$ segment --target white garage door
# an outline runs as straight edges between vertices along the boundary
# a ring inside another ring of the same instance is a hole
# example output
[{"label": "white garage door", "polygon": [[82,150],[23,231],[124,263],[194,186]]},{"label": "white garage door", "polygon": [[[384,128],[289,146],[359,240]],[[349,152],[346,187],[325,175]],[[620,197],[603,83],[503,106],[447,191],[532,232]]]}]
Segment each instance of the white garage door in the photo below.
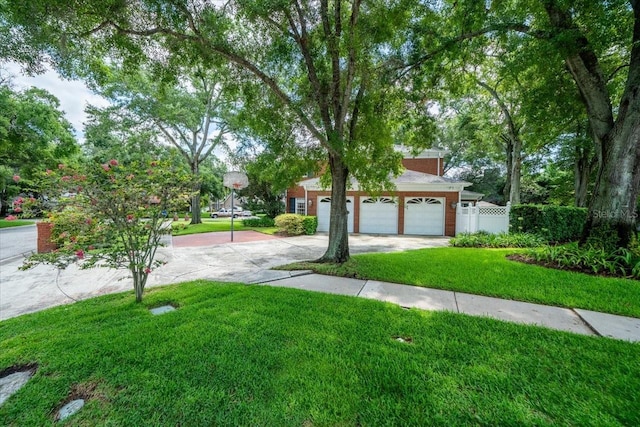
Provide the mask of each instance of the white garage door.
[{"label": "white garage door", "polygon": [[398,209],[396,199],[389,197],[381,197],[379,198],[365,198],[361,199],[359,229],[360,233],[387,234],[398,234]]},{"label": "white garage door", "polygon": [[[331,197],[327,197],[319,196],[318,199],[317,212],[318,224],[317,231],[325,232],[329,231],[331,202]],[[354,229],[354,220],[353,197],[347,197],[348,223],[348,232],[352,233]]]},{"label": "white garage door", "polygon": [[444,235],[444,199],[428,198],[406,198],[405,203],[404,234],[423,235]]}]

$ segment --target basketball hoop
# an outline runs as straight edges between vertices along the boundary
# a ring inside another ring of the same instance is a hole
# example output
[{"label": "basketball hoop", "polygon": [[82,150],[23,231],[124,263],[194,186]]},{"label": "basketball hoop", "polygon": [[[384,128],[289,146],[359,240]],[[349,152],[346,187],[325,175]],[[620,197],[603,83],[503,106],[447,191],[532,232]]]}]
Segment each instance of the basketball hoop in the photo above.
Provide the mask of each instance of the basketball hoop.
[{"label": "basketball hoop", "polygon": [[235,207],[234,202],[234,193],[236,190],[240,190],[247,187],[249,182],[247,175],[241,172],[235,171],[224,174],[223,179],[223,185],[228,188],[232,189],[231,194],[231,213],[232,211],[231,220],[231,243],[234,239],[233,237],[234,231],[234,211]]},{"label": "basketball hoop", "polygon": [[248,185],[248,179],[247,175],[241,172],[233,171],[224,174],[223,181],[223,185],[228,188],[236,190],[240,190],[246,188]]}]

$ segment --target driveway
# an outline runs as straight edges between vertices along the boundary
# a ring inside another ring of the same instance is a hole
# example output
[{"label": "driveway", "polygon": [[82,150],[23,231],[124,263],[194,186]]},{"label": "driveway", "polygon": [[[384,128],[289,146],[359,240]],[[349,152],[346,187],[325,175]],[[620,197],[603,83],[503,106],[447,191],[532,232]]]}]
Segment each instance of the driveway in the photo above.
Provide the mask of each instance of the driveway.
[{"label": "driveway", "polygon": [[[157,258],[168,262],[154,271],[149,276],[148,286],[157,286],[198,279],[247,283],[257,283],[289,276],[288,272],[269,270],[273,267],[297,261],[317,259],[325,252],[328,242],[327,234],[312,235],[245,242],[223,243],[211,245],[179,247],[173,244],[159,249]],[[109,293],[130,290],[132,285],[125,271],[104,269],[80,270],[73,266],[61,271],[49,266],[41,265],[27,271],[19,271],[22,259],[0,265],[0,320],[58,305]],[[351,254],[376,252],[389,252],[448,245],[448,238],[436,237],[402,236],[350,235],[349,240]],[[192,239],[206,239],[201,236]]]}]

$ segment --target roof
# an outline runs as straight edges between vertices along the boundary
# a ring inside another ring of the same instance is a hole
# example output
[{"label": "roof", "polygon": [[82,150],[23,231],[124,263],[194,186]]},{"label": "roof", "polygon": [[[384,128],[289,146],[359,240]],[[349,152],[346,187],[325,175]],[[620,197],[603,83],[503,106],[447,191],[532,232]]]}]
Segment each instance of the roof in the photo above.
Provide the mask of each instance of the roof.
[{"label": "roof", "polygon": [[461,194],[461,199],[464,200],[480,200],[485,195],[482,193],[474,192],[467,190],[463,190]]},{"label": "roof", "polygon": [[[405,170],[402,174],[395,178],[390,179],[391,183],[395,185],[397,191],[460,191],[465,187],[471,185],[471,183],[456,180],[451,178],[420,172],[409,170]],[[320,178],[312,178],[301,181],[299,185],[308,190],[323,190],[320,184]],[[356,190],[360,188],[356,179],[350,176],[350,189]]]},{"label": "roof", "polygon": [[434,147],[427,149],[421,151],[414,155],[414,149],[403,145],[400,145],[393,148],[398,152],[402,153],[404,158],[409,159],[413,158],[417,159],[426,158],[442,158],[450,152],[444,148]]}]

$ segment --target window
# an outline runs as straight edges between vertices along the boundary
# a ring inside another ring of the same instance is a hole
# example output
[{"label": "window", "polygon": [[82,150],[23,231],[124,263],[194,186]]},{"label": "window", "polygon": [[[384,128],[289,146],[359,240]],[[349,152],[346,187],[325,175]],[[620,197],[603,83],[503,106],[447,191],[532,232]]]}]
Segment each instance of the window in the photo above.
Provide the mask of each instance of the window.
[{"label": "window", "polygon": [[306,207],[305,200],[303,199],[296,199],[296,206],[295,213],[303,215],[307,214],[306,213]]}]

